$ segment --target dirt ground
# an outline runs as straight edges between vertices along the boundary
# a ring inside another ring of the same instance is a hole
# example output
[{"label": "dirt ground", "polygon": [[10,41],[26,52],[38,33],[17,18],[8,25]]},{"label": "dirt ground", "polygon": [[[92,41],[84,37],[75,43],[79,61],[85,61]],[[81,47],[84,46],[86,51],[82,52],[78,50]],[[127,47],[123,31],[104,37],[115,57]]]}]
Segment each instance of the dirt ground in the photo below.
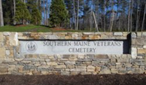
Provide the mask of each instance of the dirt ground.
[{"label": "dirt ground", "polygon": [[146,85],[146,75],[142,74],[144,75],[87,75],[83,76],[79,75],[75,76],[65,76],[53,75],[37,76],[28,76],[24,75],[26,76],[10,75],[1,75],[0,78],[0,85]]}]

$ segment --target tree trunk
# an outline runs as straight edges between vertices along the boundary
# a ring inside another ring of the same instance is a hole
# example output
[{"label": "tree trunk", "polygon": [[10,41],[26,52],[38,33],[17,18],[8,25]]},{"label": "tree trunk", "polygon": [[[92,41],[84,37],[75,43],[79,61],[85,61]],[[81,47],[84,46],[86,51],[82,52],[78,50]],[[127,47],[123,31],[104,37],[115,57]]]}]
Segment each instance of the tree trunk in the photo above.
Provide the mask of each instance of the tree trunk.
[{"label": "tree trunk", "polygon": [[48,14],[49,16],[48,11],[49,5],[48,4],[48,0],[47,0],[46,5],[46,24],[48,27]]},{"label": "tree trunk", "polygon": [[133,0],[131,0],[131,13],[132,11],[131,16],[131,21],[130,32],[132,32],[133,26],[133,16],[132,18],[133,10]]},{"label": "tree trunk", "polygon": [[39,1],[37,0],[36,1],[36,5],[38,6]]},{"label": "tree trunk", "polygon": [[112,12],[110,22],[110,29],[109,27],[111,33],[113,29],[114,17],[114,2],[112,0],[111,4],[112,2]]},{"label": "tree trunk", "polygon": [[139,23],[138,25],[139,21],[139,11],[138,13],[139,5],[140,1],[138,0],[136,1],[138,1],[137,8],[137,14],[136,27],[136,32],[138,31]]},{"label": "tree trunk", "polygon": [[119,26],[118,27],[118,31],[121,31],[121,22],[120,19],[118,24]]},{"label": "tree trunk", "polygon": [[76,13],[75,8],[76,10],[75,5],[75,0],[73,0],[73,19],[74,25],[74,29],[76,29]]},{"label": "tree trunk", "polygon": [[[116,22],[118,25],[118,31],[121,31],[120,24],[120,17],[118,15],[119,6],[120,2],[118,0],[117,5],[117,14],[118,22]],[[118,19],[118,17],[119,17],[119,18]]]},{"label": "tree trunk", "polygon": [[131,3],[130,5],[131,1],[132,0],[130,0],[129,4],[128,17],[128,33],[130,30],[130,14],[131,6],[130,8]]},{"label": "tree trunk", "polygon": [[25,0],[22,2],[26,3],[26,1]]},{"label": "tree trunk", "polygon": [[16,8],[16,0],[13,0],[14,9],[14,13],[13,18],[14,16],[13,23],[15,26],[16,24],[15,18]]},{"label": "tree trunk", "polygon": [[107,4],[106,0],[104,0],[104,32],[106,31],[106,27],[105,24],[106,26],[105,18],[105,13],[106,15],[105,11],[106,12],[105,8],[106,6],[106,2]]},{"label": "tree trunk", "polygon": [[[43,0],[39,0],[39,10],[41,14],[41,18],[42,16],[42,7],[41,9],[42,5],[41,7],[42,1]],[[41,21],[41,25],[43,21],[43,20],[42,18]]]},{"label": "tree trunk", "polygon": [[89,14],[89,29],[91,32],[91,24],[92,12]]},{"label": "tree trunk", "polygon": [[110,32],[112,32],[113,28],[114,16],[114,9],[112,9],[112,13],[110,21]]},{"label": "tree trunk", "polygon": [[79,30],[78,26],[79,28],[78,24],[79,26],[79,0],[78,0],[77,5],[77,21],[76,19],[77,23],[76,21],[77,25],[76,26],[76,30]]},{"label": "tree trunk", "polygon": [[23,25],[26,25],[26,20],[24,19],[22,19]]},{"label": "tree trunk", "polygon": [[92,12],[94,20],[96,31],[99,31],[98,27],[98,23],[97,23],[95,14],[96,13]]},{"label": "tree trunk", "polygon": [[4,26],[3,13],[2,4],[2,0],[0,0],[0,26]]},{"label": "tree trunk", "polygon": [[41,3],[42,5],[41,1],[43,0],[38,0],[38,5],[40,12],[42,12],[41,9]]},{"label": "tree trunk", "polygon": [[146,13],[145,15],[146,9],[146,3],[145,5],[144,12],[142,24],[141,32],[143,32],[144,28],[145,18]]},{"label": "tree trunk", "polygon": [[[96,2],[94,3],[93,0],[92,1],[95,8],[95,10],[93,11],[93,10],[92,11],[93,20],[94,20],[95,27],[96,31],[99,31],[99,29],[98,29],[99,11],[98,11],[99,8],[98,9],[99,1]],[[94,9],[91,7],[91,9]],[[97,3],[95,4],[95,3]],[[94,12],[94,11],[96,11]],[[95,12],[97,12],[95,13]],[[97,5],[97,6],[96,6]],[[101,21],[102,22],[102,21]],[[104,30],[105,31],[105,30]]]},{"label": "tree trunk", "polygon": [[45,4],[45,0],[43,0],[43,2],[44,8],[43,6],[44,14],[44,25],[46,25],[46,15]]}]

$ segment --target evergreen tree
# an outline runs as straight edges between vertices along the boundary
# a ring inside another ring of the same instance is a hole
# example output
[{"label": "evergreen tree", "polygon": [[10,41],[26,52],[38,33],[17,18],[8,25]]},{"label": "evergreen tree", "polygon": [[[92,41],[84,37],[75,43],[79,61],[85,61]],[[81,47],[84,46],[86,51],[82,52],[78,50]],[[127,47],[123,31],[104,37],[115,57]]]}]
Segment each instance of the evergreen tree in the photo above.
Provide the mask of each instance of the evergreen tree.
[{"label": "evergreen tree", "polygon": [[29,11],[31,15],[31,23],[37,25],[39,25],[41,22],[42,17],[41,16],[41,12],[39,11],[38,0],[27,0],[27,8]]},{"label": "evergreen tree", "polygon": [[69,24],[69,28],[73,29],[74,27],[73,26],[74,20],[73,16],[74,18],[74,14],[73,10],[74,12],[73,7],[73,0],[64,0],[66,5],[66,7],[68,11],[68,15],[70,20]]},{"label": "evergreen tree", "polygon": [[35,5],[32,9],[32,14],[31,12],[32,17],[31,22],[32,23],[36,25],[39,25],[41,22],[41,14],[39,10],[38,10],[36,6]]},{"label": "evergreen tree", "polygon": [[19,0],[2,0],[3,5],[2,3],[3,7],[3,11],[4,9],[3,13],[4,19],[4,24],[7,25],[13,25],[11,24],[15,25],[15,19],[14,21],[15,14],[16,8],[15,10],[16,7],[14,6],[16,6],[15,3],[15,2]]},{"label": "evergreen tree", "polygon": [[18,21],[20,25],[20,23],[25,24],[27,23],[25,22],[28,22],[31,18],[31,16],[27,8],[26,4],[21,1],[18,1],[16,4],[16,10],[15,19],[17,22],[18,24]]},{"label": "evergreen tree", "polygon": [[51,11],[50,16],[50,22],[52,26],[62,26],[62,25],[67,23],[68,21],[68,10],[67,12],[65,4],[63,0],[52,0],[52,1],[50,9],[50,13]]}]

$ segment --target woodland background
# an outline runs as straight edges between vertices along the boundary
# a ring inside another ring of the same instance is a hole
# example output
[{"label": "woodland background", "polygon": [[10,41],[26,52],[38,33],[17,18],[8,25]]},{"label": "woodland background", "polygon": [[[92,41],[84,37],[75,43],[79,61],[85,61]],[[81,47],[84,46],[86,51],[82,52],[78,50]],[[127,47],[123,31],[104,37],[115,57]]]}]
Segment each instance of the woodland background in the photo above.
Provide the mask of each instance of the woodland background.
[{"label": "woodland background", "polygon": [[146,0],[0,0],[0,27],[4,26],[13,25],[13,26],[20,25],[31,25],[29,24],[47,26],[51,28],[56,28],[54,27],[63,28],[77,30],[101,31],[125,31],[129,32],[133,31],[137,32],[138,31],[145,31],[146,29]]}]

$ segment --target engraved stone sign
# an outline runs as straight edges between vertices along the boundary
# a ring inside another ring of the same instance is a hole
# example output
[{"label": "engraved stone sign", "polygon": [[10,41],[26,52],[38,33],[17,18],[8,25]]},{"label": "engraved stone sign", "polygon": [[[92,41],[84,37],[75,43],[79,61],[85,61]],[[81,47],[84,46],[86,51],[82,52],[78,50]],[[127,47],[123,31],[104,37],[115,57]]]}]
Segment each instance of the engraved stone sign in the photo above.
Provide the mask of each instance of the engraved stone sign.
[{"label": "engraved stone sign", "polygon": [[58,54],[123,54],[123,41],[61,41],[63,40],[59,41],[60,40],[56,41],[51,41],[47,40],[45,41],[20,41],[20,53],[23,54],[51,54],[49,55]]}]

